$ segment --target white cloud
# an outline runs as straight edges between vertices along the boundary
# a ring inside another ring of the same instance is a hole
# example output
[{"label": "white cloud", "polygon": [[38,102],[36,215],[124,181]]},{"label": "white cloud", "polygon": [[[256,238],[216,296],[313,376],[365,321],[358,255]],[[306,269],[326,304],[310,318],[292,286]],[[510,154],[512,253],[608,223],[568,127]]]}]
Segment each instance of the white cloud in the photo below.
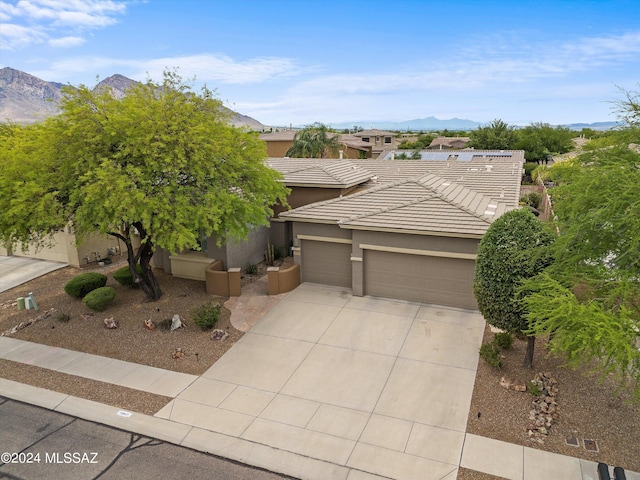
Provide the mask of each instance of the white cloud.
[{"label": "white cloud", "polygon": [[156,59],[144,62],[138,62],[139,70],[138,77],[147,72],[150,77],[157,80],[162,78],[162,72],[167,68],[179,67],[180,74],[187,77],[194,76],[200,81],[207,81],[230,84],[247,84],[264,82],[275,78],[288,77],[297,74],[299,70],[291,60],[286,58],[266,57],[260,57],[242,61],[237,61],[225,55],[202,54],[182,57],[171,57]]},{"label": "white cloud", "polygon": [[16,6],[18,13],[25,17],[37,20],[49,20],[55,25],[72,25],[82,27],[92,27],[109,25],[116,22],[112,15],[125,13],[126,4],[109,0],[20,0]]},{"label": "white cloud", "polygon": [[29,45],[39,43],[46,41],[47,36],[39,30],[19,25],[7,23],[0,24],[0,49],[11,50],[17,50]]},{"label": "white cloud", "polygon": [[86,73],[92,77],[99,73],[108,75],[119,73],[141,82],[149,78],[155,81],[162,81],[163,70],[178,68],[178,73],[185,79],[195,77],[197,81],[211,83],[214,88],[218,84],[248,85],[298,75],[301,70],[292,60],[285,58],[261,57],[244,61],[236,61],[225,55],[202,54],[182,57],[170,57],[148,60],[125,60],[117,58],[99,57],[76,57],[54,62],[45,70],[34,73],[40,77],[60,81],[69,81],[71,74],[79,74]]},{"label": "white cloud", "polygon": [[53,47],[64,48],[78,46],[84,43],[85,39],[81,37],[73,36],[64,37],[53,39],[49,39],[48,44]]},{"label": "white cloud", "polygon": [[[53,46],[59,46],[66,43],[67,47],[81,44],[77,39],[74,44],[71,40],[62,41],[61,39],[79,38],[77,33],[86,30],[108,26],[116,23],[116,16],[126,12],[126,3],[113,0],[20,0],[14,5],[4,2],[0,2],[0,21],[9,23],[0,23],[0,35],[3,40],[8,39],[8,45],[3,41],[4,49],[18,49],[46,41]],[[24,29],[19,33],[18,28]],[[24,33],[28,30],[29,34]]]}]

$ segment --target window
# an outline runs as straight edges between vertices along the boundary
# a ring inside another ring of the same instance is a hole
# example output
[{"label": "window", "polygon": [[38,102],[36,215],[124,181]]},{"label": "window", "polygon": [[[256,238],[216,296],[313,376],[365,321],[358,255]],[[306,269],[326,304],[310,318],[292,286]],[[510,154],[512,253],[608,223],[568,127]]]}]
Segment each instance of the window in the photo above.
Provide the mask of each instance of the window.
[{"label": "window", "polygon": [[198,249],[194,248],[190,249],[192,251],[200,251],[204,253],[206,253],[208,249],[208,235],[201,233],[197,239]]},{"label": "window", "polygon": [[385,137],[384,139],[384,143],[387,144],[391,144],[392,142],[392,141],[391,137]]},{"label": "window", "polygon": [[369,137],[362,137],[362,141],[364,142],[368,142],[367,143],[370,141]]}]

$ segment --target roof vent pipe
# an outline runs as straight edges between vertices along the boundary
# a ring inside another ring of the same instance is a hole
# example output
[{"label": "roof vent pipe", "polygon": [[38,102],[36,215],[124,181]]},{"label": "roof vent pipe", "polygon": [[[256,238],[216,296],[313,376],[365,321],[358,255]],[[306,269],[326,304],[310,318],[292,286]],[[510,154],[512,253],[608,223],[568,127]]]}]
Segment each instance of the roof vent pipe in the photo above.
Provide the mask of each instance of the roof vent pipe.
[{"label": "roof vent pipe", "polygon": [[339,159],[341,159],[342,161],[343,157],[343,152],[344,154],[343,150],[339,150]]}]

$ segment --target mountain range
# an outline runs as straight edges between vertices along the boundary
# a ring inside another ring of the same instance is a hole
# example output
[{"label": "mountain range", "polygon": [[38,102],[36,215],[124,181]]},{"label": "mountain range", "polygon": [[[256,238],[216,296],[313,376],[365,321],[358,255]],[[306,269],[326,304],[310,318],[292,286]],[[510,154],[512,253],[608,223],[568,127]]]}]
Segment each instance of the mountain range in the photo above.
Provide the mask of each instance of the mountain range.
[{"label": "mountain range", "polygon": [[[18,123],[35,123],[60,112],[59,104],[62,97],[62,83],[45,81],[27,73],[8,67],[0,69],[0,122],[7,121]],[[339,130],[352,128],[356,126],[368,129],[372,128],[399,131],[413,131],[474,130],[483,124],[471,120],[454,118],[442,120],[431,116],[422,118],[398,122],[368,121],[329,123],[331,127]],[[117,99],[125,95],[126,90],[137,82],[119,74],[115,74],[98,83],[95,88],[110,88]],[[245,126],[258,131],[264,131],[269,128],[255,119],[223,107],[230,116],[230,123],[236,126]],[[606,130],[617,126],[617,122],[597,122],[595,123],[577,123],[562,126],[575,130],[590,128],[596,130]]]},{"label": "mountain range", "polygon": [[[8,67],[0,69],[0,122],[7,121],[24,124],[39,122],[50,116],[57,115],[60,111],[59,105],[63,94],[62,90],[63,84],[55,82],[49,82],[24,72]],[[121,98],[126,94],[126,90],[137,82],[122,75],[115,74],[99,82],[93,89],[98,90],[109,87],[116,98]],[[254,130],[262,131],[268,127],[253,118],[228,109],[223,107],[226,113],[230,114],[230,123],[236,126],[248,127]]]}]

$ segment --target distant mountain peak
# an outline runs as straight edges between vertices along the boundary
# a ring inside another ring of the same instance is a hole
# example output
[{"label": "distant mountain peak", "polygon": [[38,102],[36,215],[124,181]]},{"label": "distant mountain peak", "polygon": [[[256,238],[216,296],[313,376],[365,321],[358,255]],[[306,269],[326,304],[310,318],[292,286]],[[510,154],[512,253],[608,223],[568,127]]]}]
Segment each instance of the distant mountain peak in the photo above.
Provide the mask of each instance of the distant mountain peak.
[{"label": "distant mountain peak", "polygon": [[120,99],[125,96],[127,90],[139,82],[133,80],[120,74],[114,74],[99,82],[94,88],[95,91],[100,91],[105,89],[109,89],[111,93],[115,98]]},{"label": "distant mountain peak", "polygon": [[[0,70],[0,122],[8,121],[27,124],[41,122],[46,118],[60,113],[60,102],[63,95],[62,90],[63,84],[55,82],[48,82],[22,71],[5,67]],[[120,99],[125,95],[127,90],[139,82],[119,74],[115,74],[100,81],[93,90],[109,89],[114,98]],[[263,124],[252,118],[223,107],[225,112],[230,114],[229,122],[236,127],[248,127],[252,129],[261,131],[266,128]]]}]

